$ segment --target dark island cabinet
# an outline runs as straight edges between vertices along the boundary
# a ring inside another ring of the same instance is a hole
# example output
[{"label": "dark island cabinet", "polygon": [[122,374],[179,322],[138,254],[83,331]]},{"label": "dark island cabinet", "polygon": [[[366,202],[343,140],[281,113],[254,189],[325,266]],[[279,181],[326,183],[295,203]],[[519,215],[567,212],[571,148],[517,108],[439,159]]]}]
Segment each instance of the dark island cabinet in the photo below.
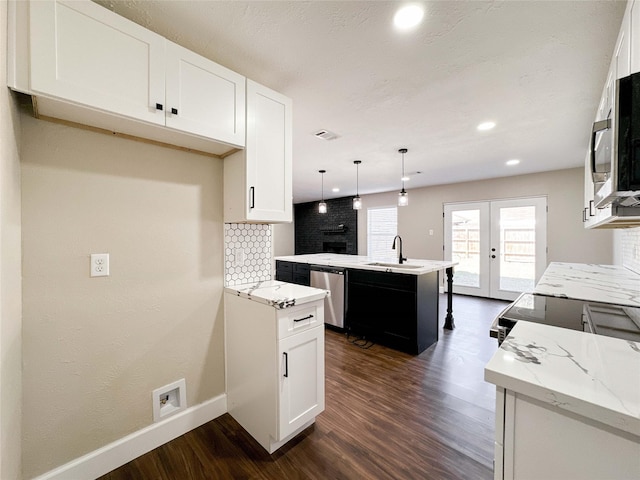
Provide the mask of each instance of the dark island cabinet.
[{"label": "dark island cabinet", "polygon": [[308,286],[310,285],[310,268],[308,264],[276,260],[276,280],[291,283]]},{"label": "dark island cabinet", "polygon": [[369,340],[412,354],[419,354],[438,340],[438,290],[439,284],[437,272],[420,275],[402,274],[349,269],[347,275],[345,326],[350,334],[361,336]]}]

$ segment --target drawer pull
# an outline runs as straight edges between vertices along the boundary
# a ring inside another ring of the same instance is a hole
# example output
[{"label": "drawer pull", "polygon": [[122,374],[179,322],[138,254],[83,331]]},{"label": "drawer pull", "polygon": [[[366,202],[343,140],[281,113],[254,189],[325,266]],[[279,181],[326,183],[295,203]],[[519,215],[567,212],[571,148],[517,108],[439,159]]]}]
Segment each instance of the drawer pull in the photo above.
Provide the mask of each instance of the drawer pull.
[{"label": "drawer pull", "polygon": [[302,318],[292,320],[295,322],[298,322],[313,318],[314,316],[315,315],[311,314],[307,316]]}]

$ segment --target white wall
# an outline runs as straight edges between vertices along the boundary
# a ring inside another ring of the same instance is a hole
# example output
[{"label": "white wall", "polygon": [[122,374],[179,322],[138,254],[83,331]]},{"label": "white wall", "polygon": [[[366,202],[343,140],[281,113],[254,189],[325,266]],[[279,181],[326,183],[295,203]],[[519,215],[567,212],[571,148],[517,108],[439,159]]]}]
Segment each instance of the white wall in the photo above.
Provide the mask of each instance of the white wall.
[{"label": "white wall", "polygon": [[615,244],[614,254],[615,256],[615,263],[622,265],[639,274],[640,274],[640,228],[634,228],[630,229],[616,229],[614,238]]},{"label": "white wall", "polygon": [[273,225],[272,229],[273,233],[272,235],[273,241],[273,254],[275,257],[280,256],[289,256],[295,254],[295,226],[294,221],[290,223],[278,224]]},{"label": "white wall", "polygon": [[0,57],[0,479],[5,480],[16,480],[22,478],[21,469],[22,372],[21,267],[20,165],[19,160],[20,126],[18,112],[11,94],[7,87],[6,50],[7,1],[0,1],[0,8]]},{"label": "white wall", "polygon": [[[26,115],[22,117],[23,350],[24,362],[23,468],[26,479],[41,474],[153,423],[151,391],[185,377],[188,408],[224,393],[223,311],[223,253],[222,192],[223,164],[220,160],[37,120]],[[110,277],[89,278],[89,254],[110,253]]]},{"label": "white wall", "polygon": [[[609,230],[586,230],[583,226],[580,207],[583,203],[583,185],[584,173],[582,168],[565,170],[414,189],[409,190],[409,206],[398,208],[398,233],[403,237],[403,251],[409,258],[443,259],[443,203],[458,202],[534,196],[547,196],[549,209],[547,222],[548,261],[611,264],[613,260],[613,233]],[[397,191],[363,196],[363,207],[358,216],[358,254],[366,254],[367,242],[367,208],[380,206],[395,205],[397,201]],[[429,235],[431,228],[435,234]]]}]

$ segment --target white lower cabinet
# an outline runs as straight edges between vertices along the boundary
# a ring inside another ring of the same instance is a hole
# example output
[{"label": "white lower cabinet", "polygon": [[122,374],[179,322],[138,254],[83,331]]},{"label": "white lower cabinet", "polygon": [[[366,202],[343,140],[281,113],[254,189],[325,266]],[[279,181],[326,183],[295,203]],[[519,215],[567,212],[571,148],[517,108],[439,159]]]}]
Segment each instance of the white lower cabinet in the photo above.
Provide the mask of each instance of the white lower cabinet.
[{"label": "white lower cabinet", "polygon": [[284,309],[279,309],[229,293],[225,293],[225,315],[227,398],[228,410],[232,417],[271,454],[315,421],[315,417],[324,410],[324,299]]},{"label": "white lower cabinet", "polygon": [[494,479],[538,480],[569,479],[591,480],[640,478],[640,438],[631,434],[538,400],[498,387],[496,394],[496,434]]}]

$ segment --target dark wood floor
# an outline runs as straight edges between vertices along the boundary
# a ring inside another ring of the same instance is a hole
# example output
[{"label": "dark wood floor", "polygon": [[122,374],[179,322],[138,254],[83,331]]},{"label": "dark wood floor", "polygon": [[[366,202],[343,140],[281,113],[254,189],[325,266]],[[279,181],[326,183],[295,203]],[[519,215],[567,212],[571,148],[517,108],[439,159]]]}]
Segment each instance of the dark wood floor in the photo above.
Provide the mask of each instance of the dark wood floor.
[{"label": "dark wood floor", "polygon": [[[328,330],[326,334],[326,410],[317,418],[316,423],[272,455],[267,454],[228,414],[222,416],[150,452],[104,476],[101,480],[150,479],[159,480],[248,479],[492,479],[495,387],[483,381],[483,368],[498,347],[496,341],[488,337],[488,328],[495,315],[505,306],[504,302],[454,295],[455,331],[440,330],[440,340],[420,355],[412,356],[377,345],[364,349],[352,344],[344,335]],[[441,296],[441,325],[444,317],[445,297]]]}]

